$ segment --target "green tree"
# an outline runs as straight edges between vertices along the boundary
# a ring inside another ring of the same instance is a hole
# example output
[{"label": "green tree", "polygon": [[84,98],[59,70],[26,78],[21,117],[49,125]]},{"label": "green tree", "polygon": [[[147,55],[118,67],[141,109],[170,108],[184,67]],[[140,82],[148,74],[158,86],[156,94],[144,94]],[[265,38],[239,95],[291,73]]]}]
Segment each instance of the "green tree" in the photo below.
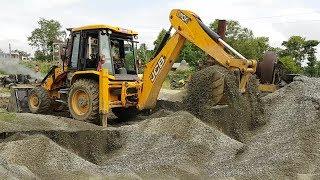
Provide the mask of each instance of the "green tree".
[{"label": "green tree", "polygon": [[316,48],[315,48],[320,42],[320,41],[314,40],[307,40],[304,45],[305,51],[307,58],[307,67],[305,69],[305,74],[309,75],[310,76],[314,76],[318,77],[319,75],[318,71],[319,71],[318,67],[316,66],[318,65],[316,55]]},{"label": "green tree", "polygon": [[280,59],[281,59],[288,56],[292,57],[292,61],[301,69],[303,69],[301,65],[306,64],[308,65],[304,68],[304,73],[307,75],[312,76],[319,76],[318,71],[318,67],[316,55],[316,47],[320,42],[320,41],[314,40],[306,40],[306,38],[299,36],[292,36],[287,40],[289,41],[285,41],[281,44],[286,48],[279,52]]},{"label": "green tree", "polygon": [[[186,42],[179,55],[176,61],[179,62],[184,59],[188,63],[192,66],[196,66],[199,60],[200,61],[206,59],[207,57],[203,51],[199,48],[193,44],[187,41]],[[167,31],[164,29],[162,29],[159,33],[156,40],[155,40],[153,44],[155,45],[154,52],[159,46]],[[152,55],[151,53],[151,55],[150,58]]]},{"label": "green tree", "polygon": [[154,45],[154,50],[157,50],[166,33],[167,31],[164,29],[162,29],[159,33],[156,39],[153,43]]},{"label": "green tree", "polygon": [[143,65],[147,63],[150,59],[152,55],[152,51],[147,49],[147,47],[145,43],[142,43],[137,50],[137,56],[139,60],[140,60]]},{"label": "green tree", "polygon": [[[238,21],[230,20],[227,21],[226,37],[229,41],[233,41],[241,39],[250,39],[254,38],[253,32],[247,28],[241,26]],[[218,28],[218,19],[217,19],[208,26],[214,31],[217,32]]]},{"label": "green tree", "polygon": [[285,67],[289,72],[299,74],[303,72],[303,70],[296,62],[292,56],[288,55],[289,56],[284,56],[279,58],[279,61],[282,62]]},{"label": "green tree", "polygon": [[51,60],[52,58],[53,46],[54,41],[62,41],[66,33],[65,31],[61,30],[62,26],[61,25],[58,21],[53,20],[49,20],[42,18],[38,21],[38,27],[32,31],[30,36],[28,37],[29,45],[33,46],[33,47],[37,48],[37,50],[35,54],[35,58],[42,61],[47,60]]},{"label": "green tree", "polygon": [[193,67],[197,66],[197,65],[199,61],[203,61],[207,59],[208,58],[206,54],[199,48],[193,44],[188,41],[187,41],[182,49],[178,58],[178,62],[180,62],[182,60],[186,60],[186,61],[189,65]]},{"label": "green tree", "polygon": [[301,66],[303,59],[304,61],[305,55],[305,51],[304,46],[305,42],[305,38],[303,38],[299,36],[291,36],[288,41],[283,41],[282,45],[286,48],[284,50],[280,52],[280,56],[282,57],[287,56],[289,55],[293,57],[296,63],[300,66]]},{"label": "green tree", "polygon": [[[271,48],[269,45],[269,39],[266,37],[254,37],[253,33],[250,29],[243,27],[236,21],[232,20],[228,21],[228,25],[226,33],[226,42],[229,44],[247,58],[250,59],[254,59],[261,60],[265,52]],[[201,61],[208,59],[208,56],[199,48],[193,44],[187,41],[184,46],[178,58],[178,62],[183,59],[187,61],[191,66],[196,66],[200,60]],[[155,48],[156,49],[160,43],[166,32],[163,28],[159,33],[157,38],[154,42]],[[218,20],[216,20],[210,24],[210,28],[214,31],[217,31],[218,24]]]},{"label": "green tree", "polygon": [[320,61],[317,61],[315,67],[316,77],[320,77]]},{"label": "green tree", "polygon": [[[271,48],[269,45],[269,38],[267,37],[255,37],[252,31],[249,29],[241,26],[238,21],[231,20],[227,21],[226,37],[225,41],[231,46],[244,56],[249,59],[253,59],[260,60],[262,59],[265,52]],[[209,27],[214,31],[217,32],[218,26],[218,20],[216,20],[212,23],[211,23]]]}]

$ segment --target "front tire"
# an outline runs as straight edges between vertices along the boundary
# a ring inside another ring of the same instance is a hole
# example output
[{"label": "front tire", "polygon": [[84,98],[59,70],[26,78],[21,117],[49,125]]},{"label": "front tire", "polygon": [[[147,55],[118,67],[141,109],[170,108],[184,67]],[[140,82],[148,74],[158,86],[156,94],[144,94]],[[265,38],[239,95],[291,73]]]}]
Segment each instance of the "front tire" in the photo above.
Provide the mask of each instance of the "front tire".
[{"label": "front tire", "polygon": [[85,79],[81,79],[79,80],[78,80],[71,86],[68,98],[68,104],[69,110],[73,118],[77,120],[84,121],[97,124],[99,121],[99,88],[98,84],[95,80]]},{"label": "front tire", "polygon": [[47,91],[42,87],[37,87],[32,90],[31,91],[28,97],[28,102],[29,110],[33,113],[39,114],[40,113],[47,113],[51,110],[50,109],[52,102],[52,100],[49,95]]}]

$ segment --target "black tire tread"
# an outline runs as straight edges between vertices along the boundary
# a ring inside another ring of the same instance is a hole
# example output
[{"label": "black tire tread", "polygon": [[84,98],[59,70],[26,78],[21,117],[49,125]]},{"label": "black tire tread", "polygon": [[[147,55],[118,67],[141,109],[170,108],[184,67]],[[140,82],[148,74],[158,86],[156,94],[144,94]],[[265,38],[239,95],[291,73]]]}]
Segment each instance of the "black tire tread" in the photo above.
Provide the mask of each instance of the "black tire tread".
[{"label": "black tire tread", "polygon": [[[99,87],[98,83],[94,80],[90,79],[79,79],[71,86],[68,98],[68,104],[69,110],[71,114],[75,119],[82,120],[88,122],[97,124],[99,121],[99,115],[100,117],[99,110]],[[72,112],[70,101],[71,103],[71,97],[70,92],[71,94],[74,89],[79,89],[79,88],[83,89],[88,92],[89,95],[92,100],[91,106],[92,106],[91,112],[87,116],[85,119],[78,117]]]},{"label": "black tire tread", "polygon": [[28,102],[29,108],[29,109],[32,113],[39,114],[44,114],[50,112],[52,103],[52,100],[49,95],[47,91],[42,87],[37,87],[32,90],[31,91],[29,96],[34,93],[36,93],[38,97],[40,102],[39,102],[40,104],[38,108],[39,109],[33,109]]}]

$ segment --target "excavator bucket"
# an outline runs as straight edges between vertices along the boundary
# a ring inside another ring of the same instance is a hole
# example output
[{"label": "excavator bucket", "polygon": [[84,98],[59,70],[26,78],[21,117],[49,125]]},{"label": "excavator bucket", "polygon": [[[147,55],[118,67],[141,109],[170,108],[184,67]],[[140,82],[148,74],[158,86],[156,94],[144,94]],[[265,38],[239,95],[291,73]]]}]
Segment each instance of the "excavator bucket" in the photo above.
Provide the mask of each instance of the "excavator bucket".
[{"label": "excavator bucket", "polygon": [[278,89],[292,82],[294,77],[300,75],[298,74],[291,74],[280,61],[277,61],[277,57],[275,52],[266,52],[266,53],[263,60],[259,62],[258,62],[256,74],[260,81],[259,90],[263,92],[273,92]]},{"label": "excavator bucket", "polygon": [[[38,86],[42,83],[53,74],[57,66],[52,66],[47,74],[44,78],[40,83],[26,84],[16,84],[10,87],[11,91],[11,95],[9,101],[9,103],[7,107],[7,110],[11,112],[30,112],[29,107],[29,102],[28,97],[31,91],[32,90],[37,86]],[[55,81],[57,82],[58,81],[62,79],[60,78],[65,78],[66,74],[63,74],[63,77],[57,77]]]},{"label": "excavator bucket", "polygon": [[274,84],[275,78],[274,76],[276,63],[277,58],[275,53],[273,52],[268,52],[264,55],[264,59],[258,63],[257,69],[256,73],[259,79],[260,79],[260,83],[265,84]]},{"label": "excavator bucket", "polygon": [[7,108],[8,111],[13,112],[29,112],[28,101],[28,97],[29,93],[34,87],[30,85],[21,85],[17,86],[13,86],[9,89],[11,89],[11,94]]}]

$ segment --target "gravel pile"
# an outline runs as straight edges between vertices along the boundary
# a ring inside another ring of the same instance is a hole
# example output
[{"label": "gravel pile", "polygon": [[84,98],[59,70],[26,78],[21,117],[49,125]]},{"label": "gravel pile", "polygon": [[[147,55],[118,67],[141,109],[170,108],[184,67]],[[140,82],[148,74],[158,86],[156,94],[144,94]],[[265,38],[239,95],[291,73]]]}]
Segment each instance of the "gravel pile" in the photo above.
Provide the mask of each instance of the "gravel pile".
[{"label": "gravel pile", "polygon": [[146,120],[131,126],[123,127],[121,133],[124,141],[122,147],[121,152],[103,164],[107,171],[111,167],[120,172],[124,169],[130,169],[142,177],[159,176],[163,175],[163,178],[172,177],[199,177],[208,175],[206,168],[211,161],[219,162],[223,162],[234,158],[239,151],[241,151],[243,144],[227,136],[216,129],[212,128],[190,114],[181,110],[166,117],[151,119]]},{"label": "gravel pile", "polygon": [[[42,135],[36,135],[34,136],[29,136],[21,140],[17,140],[5,143],[0,143],[0,156],[3,162],[7,164],[15,164],[20,166],[18,172],[13,172],[13,176],[20,178],[30,177],[35,176],[41,178],[47,178],[57,179],[61,175],[68,175],[64,178],[78,176],[98,175],[101,174],[98,167],[94,164],[87,161],[81,158],[77,155],[61,147],[48,138]],[[11,171],[11,168],[8,169]]]},{"label": "gravel pile", "polygon": [[[239,90],[239,79],[235,76],[235,72],[230,71],[220,66],[211,66],[194,74],[187,89],[188,94],[184,99],[184,103],[190,112],[211,126],[219,129],[229,136],[239,141],[244,142],[253,135],[254,131],[265,123],[263,111],[263,105],[258,93],[257,94],[258,80],[254,77],[252,77],[249,83],[246,93],[241,94]],[[209,100],[214,98],[213,97],[214,92],[212,92],[212,85],[215,85],[215,79],[217,73],[224,78],[224,95],[217,106]]]},{"label": "gravel pile", "polygon": [[[66,173],[68,177],[77,177],[97,175],[97,176],[128,177],[132,178],[139,177],[151,177],[163,175],[163,178],[184,177],[205,177],[209,174],[206,170],[209,162],[223,162],[233,159],[243,147],[242,143],[232,139],[219,131],[207,125],[187,112],[182,111],[169,114],[167,117],[159,117],[142,121],[132,125],[123,126],[118,128],[114,127],[99,130],[97,129],[73,131],[63,130],[49,130],[41,131],[35,130],[22,133],[24,134],[17,133],[4,139],[0,145],[0,157],[3,157],[6,163],[15,164],[27,167],[36,177],[43,178],[57,177]],[[23,174],[13,174],[18,177],[22,177]]]},{"label": "gravel pile", "polygon": [[71,120],[73,119],[58,116],[46,115],[35,114],[25,113],[19,113],[15,114],[11,113],[8,113],[4,111],[0,111],[0,133],[5,132],[11,132],[38,131],[72,131],[95,130],[99,130],[104,128],[92,124],[79,121]]},{"label": "gravel pile", "polygon": [[[261,103],[265,105],[265,115],[262,123],[249,130],[242,142],[234,139],[219,130],[219,126],[199,119],[185,111],[161,110],[149,116],[140,116],[136,123],[115,127],[102,128],[91,124],[71,121],[67,118],[59,118],[51,116],[36,115],[38,121],[38,125],[32,114],[17,114],[13,121],[1,122],[2,132],[2,139],[0,143],[0,178],[16,177],[22,179],[30,178],[53,179],[76,179],[88,177],[101,177],[119,179],[155,178],[160,179],[204,179],[213,178],[217,179],[231,177],[235,179],[263,179],[310,178],[318,179],[320,161],[319,156],[320,147],[317,143],[320,139],[320,112],[320,80],[315,78],[297,77],[294,82],[280,90],[263,98]],[[215,123],[220,117],[218,112],[230,113],[230,107],[219,106],[214,108],[216,114],[211,117]],[[236,117],[249,119],[238,119],[247,122],[252,122],[252,115]],[[14,124],[20,124],[20,126],[14,128]],[[20,129],[25,126],[27,130]],[[249,97],[247,102],[252,102]],[[233,118],[229,115],[223,116]]]},{"label": "gravel pile", "polygon": [[296,77],[294,82],[272,94],[263,98],[266,110],[266,118],[267,124],[260,129],[246,144],[244,152],[235,159],[226,164],[224,163],[220,165],[213,166],[211,171],[213,176],[270,176],[274,174],[292,177],[298,174],[313,174],[314,179],[319,179],[320,168],[320,147],[319,143],[320,137],[320,78]]}]

